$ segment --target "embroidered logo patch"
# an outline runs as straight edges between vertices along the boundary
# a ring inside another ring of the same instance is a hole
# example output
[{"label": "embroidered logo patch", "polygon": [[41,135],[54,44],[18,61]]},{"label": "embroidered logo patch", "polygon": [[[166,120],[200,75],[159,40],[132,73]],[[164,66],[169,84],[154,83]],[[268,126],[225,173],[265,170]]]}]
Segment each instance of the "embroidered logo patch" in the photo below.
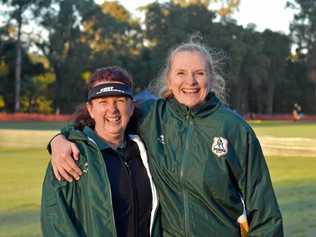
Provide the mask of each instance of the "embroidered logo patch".
[{"label": "embroidered logo patch", "polygon": [[226,155],[228,151],[228,143],[227,139],[226,139],[222,137],[214,137],[213,140],[212,146],[211,148],[213,153],[218,157],[220,157]]}]

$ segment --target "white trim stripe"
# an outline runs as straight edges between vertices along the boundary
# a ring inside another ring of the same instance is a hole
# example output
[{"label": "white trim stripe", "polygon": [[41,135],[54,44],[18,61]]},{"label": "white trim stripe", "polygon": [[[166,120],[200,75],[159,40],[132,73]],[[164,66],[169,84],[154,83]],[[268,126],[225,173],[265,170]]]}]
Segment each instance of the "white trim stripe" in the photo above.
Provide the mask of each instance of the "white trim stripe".
[{"label": "white trim stripe", "polygon": [[141,139],[138,135],[129,135],[130,138],[135,142],[136,142],[139,148],[140,152],[140,154],[143,164],[144,165],[148,175],[150,182],[152,192],[153,200],[153,207],[151,212],[150,229],[150,237],[152,234],[152,230],[154,222],[155,215],[158,207],[158,195],[153,181],[152,176],[149,169],[148,159],[147,152],[143,143]]}]

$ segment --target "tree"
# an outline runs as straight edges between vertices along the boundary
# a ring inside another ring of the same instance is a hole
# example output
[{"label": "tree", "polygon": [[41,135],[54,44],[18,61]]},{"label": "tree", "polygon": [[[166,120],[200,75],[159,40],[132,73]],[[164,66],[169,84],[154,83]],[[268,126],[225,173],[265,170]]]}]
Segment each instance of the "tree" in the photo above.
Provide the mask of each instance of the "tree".
[{"label": "tree", "polygon": [[16,48],[15,71],[15,80],[14,112],[18,112],[20,109],[20,99],[21,83],[22,49],[22,29],[23,25],[28,23],[28,20],[32,18],[35,15],[32,15],[32,10],[36,8],[40,8],[44,4],[43,0],[27,0],[29,1],[21,0],[0,0],[0,3],[4,4],[4,6],[8,9],[7,13],[9,18],[8,25],[12,21],[14,21],[16,25],[16,32],[15,36],[16,40]]},{"label": "tree", "polygon": [[142,39],[139,33],[140,27],[136,21],[130,19],[130,13],[122,6],[116,2],[106,2],[101,5],[95,4],[93,0],[80,1],[72,0],[52,0],[52,7],[42,12],[40,24],[48,31],[48,39],[38,44],[45,56],[47,57],[53,72],[56,78],[55,85],[55,94],[54,105],[56,112],[68,113],[73,111],[76,105],[85,100],[86,91],[85,80],[89,74],[97,68],[114,64],[129,68],[132,63],[137,63],[136,59],[142,46]]},{"label": "tree", "polygon": [[287,63],[287,60],[290,54],[290,41],[289,37],[280,33],[274,32],[270,30],[265,30],[262,35],[264,41],[263,50],[264,55],[268,58],[269,62],[268,61],[269,66],[268,71],[267,81],[264,82],[264,88],[263,90],[265,94],[265,104],[264,102],[265,107],[263,112],[271,114],[274,112],[273,105],[274,107],[275,90],[278,84],[283,80],[285,80],[285,71]]},{"label": "tree", "polygon": [[225,17],[231,15],[238,7],[240,3],[240,0],[172,0],[172,2],[178,5],[183,6],[195,5],[200,4],[198,5],[203,5],[208,8],[210,5],[214,4],[221,5],[221,6],[216,8],[216,12],[222,17]]},{"label": "tree", "polygon": [[[1,54],[0,61],[0,93],[3,97],[5,105],[5,110],[9,112],[15,111],[14,95],[12,92],[14,89],[15,84],[12,78],[14,78],[16,63],[15,65],[16,55],[15,45],[16,43],[14,39],[2,41],[0,49]],[[27,94],[34,94],[35,90],[39,85],[32,82],[33,78],[41,74],[45,71],[42,64],[40,63],[33,62],[23,47],[21,50],[21,55],[23,59],[21,67],[22,71],[21,82],[21,98],[26,98]],[[27,90],[33,83],[33,90]],[[23,110],[26,108],[21,105],[21,109]]]},{"label": "tree", "polygon": [[69,112],[73,110],[75,106],[82,102],[85,94],[85,84],[81,77],[81,75],[88,65],[90,53],[89,44],[82,39],[83,34],[81,29],[82,27],[82,22],[94,10],[95,6],[94,1],[83,1],[69,0],[65,1],[59,0],[52,0],[50,7],[45,9],[41,12],[41,19],[39,22],[43,28],[48,31],[48,39],[42,42],[38,42],[37,45],[48,60],[56,79],[54,85],[54,107],[56,112]]},{"label": "tree", "polygon": [[149,63],[152,70],[146,78],[152,79],[152,75],[156,75],[162,67],[165,59],[171,47],[188,40],[193,35],[202,35],[206,42],[210,38],[213,21],[215,17],[214,13],[210,11],[207,7],[201,4],[191,4],[186,6],[182,6],[172,3],[159,4],[158,2],[147,5],[145,15],[145,24],[146,30],[145,35],[148,48],[150,52],[146,51],[147,58],[150,62]]},{"label": "tree", "polygon": [[306,54],[306,59],[307,71],[305,77],[309,79],[313,84],[313,100],[316,101],[316,39],[316,1],[312,0],[290,0],[286,3],[288,7],[296,9],[298,12],[294,17],[294,19],[290,26],[291,34],[293,40],[301,54]]}]

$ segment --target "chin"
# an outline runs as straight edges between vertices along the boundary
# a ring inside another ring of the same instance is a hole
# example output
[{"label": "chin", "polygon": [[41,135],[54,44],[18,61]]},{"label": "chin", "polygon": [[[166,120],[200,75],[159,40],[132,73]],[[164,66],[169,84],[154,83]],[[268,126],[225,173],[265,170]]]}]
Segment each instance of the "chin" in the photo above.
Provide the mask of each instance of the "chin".
[{"label": "chin", "polygon": [[109,130],[108,132],[112,134],[121,134],[122,130],[123,129],[116,129],[114,130]]},{"label": "chin", "polygon": [[188,107],[190,108],[194,107],[200,103],[200,101],[183,101],[183,104]]}]

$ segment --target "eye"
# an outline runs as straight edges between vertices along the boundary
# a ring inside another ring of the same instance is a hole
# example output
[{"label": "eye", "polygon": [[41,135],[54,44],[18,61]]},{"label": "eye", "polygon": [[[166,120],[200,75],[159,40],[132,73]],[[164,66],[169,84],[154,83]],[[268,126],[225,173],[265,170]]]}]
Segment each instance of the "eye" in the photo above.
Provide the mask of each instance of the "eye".
[{"label": "eye", "polygon": [[107,100],[99,100],[98,103],[103,105],[106,104],[107,104]]},{"label": "eye", "polygon": [[205,74],[205,72],[203,71],[199,71],[195,73],[196,75],[200,76],[204,76]]},{"label": "eye", "polygon": [[185,75],[184,71],[178,71],[176,74],[176,75],[181,76]]},{"label": "eye", "polygon": [[126,102],[126,98],[124,97],[119,97],[118,99],[117,97],[117,102],[120,103],[125,103]]}]

